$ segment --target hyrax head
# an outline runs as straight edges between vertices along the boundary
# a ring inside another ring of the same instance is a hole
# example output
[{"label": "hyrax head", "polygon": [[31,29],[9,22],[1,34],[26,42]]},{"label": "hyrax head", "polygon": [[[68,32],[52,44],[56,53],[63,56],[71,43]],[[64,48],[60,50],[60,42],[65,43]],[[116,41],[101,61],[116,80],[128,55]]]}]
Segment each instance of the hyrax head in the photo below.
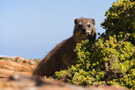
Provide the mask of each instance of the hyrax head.
[{"label": "hyrax head", "polygon": [[74,38],[77,43],[82,41],[83,40],[88,39],[93,40],[94,38],[94,41],[96,36],[95,32],[96,34],[95,27],[95,20],[94,19],[84,18],[78,18],[80,19],[75,19],[74,24],[75,22],[74,33]]}]

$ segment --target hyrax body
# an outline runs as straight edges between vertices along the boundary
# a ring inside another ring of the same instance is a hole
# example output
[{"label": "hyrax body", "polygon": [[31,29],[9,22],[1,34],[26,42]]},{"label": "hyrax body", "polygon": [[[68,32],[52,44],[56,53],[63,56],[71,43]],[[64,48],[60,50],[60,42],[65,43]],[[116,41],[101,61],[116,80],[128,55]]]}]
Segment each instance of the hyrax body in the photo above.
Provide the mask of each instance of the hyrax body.
[{"label": "hyrax body", "polygon": [[95,25],[95,21],[94,19],[84,18],[78,18],[80,19],[75,19],[74,23],[75,23],[74,31],[73,36],[65,40],[60,43],[50,52],[48,54],[39,64],[33,73],[34,76],[51,76],[53,75],[55,71],[57,71],[61,70],[66,69],[72,65],[76,59],[76,53],[74,51],[76,44],[82,41],[83,40],[88,39],[92,41],[94,41],[96,37]]}]

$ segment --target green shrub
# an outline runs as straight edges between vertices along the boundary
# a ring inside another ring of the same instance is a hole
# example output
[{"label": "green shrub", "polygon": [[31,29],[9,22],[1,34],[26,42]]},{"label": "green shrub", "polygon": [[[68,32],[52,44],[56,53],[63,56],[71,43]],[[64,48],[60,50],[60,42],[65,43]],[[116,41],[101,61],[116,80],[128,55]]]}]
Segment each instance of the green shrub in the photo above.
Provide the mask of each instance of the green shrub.
[{"label": "green shrub", "polygon": [[135,2],[135,0],[130,0],[131,2]]},{"label": "green shrub", "polygon": [[[120,1],[118,0],[117,2],[113,3],[112,7],[110,7],[110,8],[105,14],[106,18],[107,17],[103,23],[100,25],[104,26],[102,27],[106,29],[105,35],[104,35],[105,37],[103,38],[107,39],[110,37],[108,36],[116,35],[117,39],[119,40],[124,39],[125,41],[125,39],[133,43],[134,45],[135,43],[135,2],[131,2],[128,0],[120,0]],[[129,35],[129,37],[123,36],[124,37],[119,36],[120,33],[118,32],[122,32],[124,34],[122,35],[127,34]]]},{"label": "green shrub", "polygon": [[[129,87],[129,88],[135,85],[135,82],[133,85],[133,83],[129,86],[124,83],[127,77],[126,75],[133,76],[131,75],[135,75],[135,48],[131,43],[126,41],[126,42],[119,41],[117,42],[116,38],[112,37],[110,37],[108,41],[107,39],[104,43],[100,38],[95,44],[90,45],[88,41],[82,42],[82,44],[78,44],[76,48],[77,48],[77,59],[76,64],[66,71],[65,70],[58,72],[55,73],[56,77],[61,80],[75,84],[82,85],[99,85],[101,84],[106,85],[110,85],[119,83],[120,85]],[[135,80],[135,76],[129,78],[132,79],[129,81],[134,82]]]},{"label": "green shrub", "polygon": [[76,49],[77,55],[77,59],[75,65],[72,65],[68,70],[64,70],[55,73],[55,78],[74,84],[87,86],[90,85],[119,85],[124,86],[131,89],[135,89],[135,3],[128,0],[121,0],[116,2],[112,4],[112,7],[105,13],[106,17],[105,21],[101,24],[106,30],[106,32],[100,35],[100,38],[94,42],[90,42],[87,40],[77,44]]}]

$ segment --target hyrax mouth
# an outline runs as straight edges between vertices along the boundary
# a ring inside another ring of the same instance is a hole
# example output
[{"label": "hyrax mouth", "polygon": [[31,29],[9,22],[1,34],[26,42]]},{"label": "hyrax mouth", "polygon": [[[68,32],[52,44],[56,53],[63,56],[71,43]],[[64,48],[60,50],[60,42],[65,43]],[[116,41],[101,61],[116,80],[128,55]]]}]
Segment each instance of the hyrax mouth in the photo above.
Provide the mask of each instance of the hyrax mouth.
[{"label": "hyrax mouth", "polygon": [[82,40],[88,39],[91,35],[90,33],[83,33],[81,32],[78,37],[79,38]]},{"label": "hyrax mouth", "polygon": [[91,32],[86,32],[86,30],[83,30],[79,33],[82,35],[86,35],[87,36],[91,35]]}]

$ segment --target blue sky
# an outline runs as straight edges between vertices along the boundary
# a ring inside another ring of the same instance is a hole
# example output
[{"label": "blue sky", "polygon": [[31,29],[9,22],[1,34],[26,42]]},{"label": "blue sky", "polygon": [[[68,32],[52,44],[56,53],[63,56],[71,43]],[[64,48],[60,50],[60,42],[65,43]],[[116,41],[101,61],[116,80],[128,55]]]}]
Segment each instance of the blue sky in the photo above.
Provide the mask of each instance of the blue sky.
[{"label": "blue sky", "polygon": [[37,58],[41,58],[45,57],[48,52],[59,43],[63,40],[69,38],[73,33],[74,23],[74,19],[79,17],[94,18],[96,22],[96,31],[101,33],[105,31],[100,27],[100,23],[104,22],[105,17],[104,15],[107,10],[111,7],[112,3],[118,0],[65,0],[15,0],[0,0],[0,55],[15,56],[20,56],[26,58],[32,59]]}]

